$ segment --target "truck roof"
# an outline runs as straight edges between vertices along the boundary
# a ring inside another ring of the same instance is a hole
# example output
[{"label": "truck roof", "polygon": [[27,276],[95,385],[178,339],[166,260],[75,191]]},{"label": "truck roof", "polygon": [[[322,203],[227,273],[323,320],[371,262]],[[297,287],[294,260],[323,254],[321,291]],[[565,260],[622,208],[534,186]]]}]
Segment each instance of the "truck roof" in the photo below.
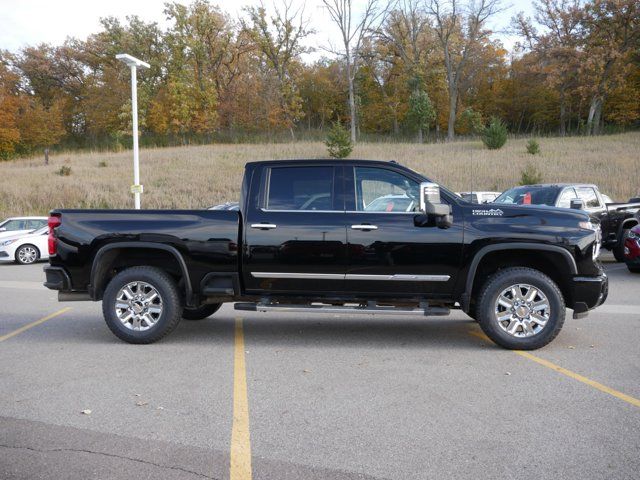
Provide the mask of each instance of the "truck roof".
[{"label": "truck roof", "polygon": [[554,187],[558,188],[573,187],[592,187],[598,190],[598,188],[595,184],[577,183],[546,183],[544,184],[540,184],[522,185],[527,187],[542,188]]},{"label": "truck roof", "polygon": [[267,160],[247,162],[247,166],[253,166],[277,164],[283,164],[292,163],[305,165],[306,164],[328,163],[333,164],[364,164],[387,165],[392,164],[392,165],[407,169],[408,168],[393,160],[378,160],[356,159],[345,159],[323,158],[316,159],[289,159]]}]

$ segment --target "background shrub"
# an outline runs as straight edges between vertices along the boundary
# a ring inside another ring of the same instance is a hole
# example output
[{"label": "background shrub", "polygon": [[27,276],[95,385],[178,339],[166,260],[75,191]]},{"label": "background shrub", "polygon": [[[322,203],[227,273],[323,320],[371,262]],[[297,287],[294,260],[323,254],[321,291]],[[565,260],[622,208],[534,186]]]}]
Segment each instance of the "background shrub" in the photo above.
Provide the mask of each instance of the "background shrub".
[{"label": "background shrub", "polygon": [[507,134],[508,134],[506,126],[500,119],[493,116],[488,126],[484,130],[482,134],[482,141],[488,149],[499,149],[504,146],[507,140]]},{"label": "background shrub", "polygon": [[530,139],[527,143],[526,147],[527,153],[534,155],[540,153],[540,149],[539,144],[536,139]]},{"label": "background shrub", "polygon": [[325,143],[328,149],[329,156],[333,158],[345,158],[349,156],[353,149],[353,146],[351,141],[349,132],[339,122],[335,122],[329,131],[326,138]]},{"label": "background shrub", "polygon": [[521,172],[521,176],[520,185],[529,185],[542,183],[543,179],[542,173],[534,164],[529,162]]}]

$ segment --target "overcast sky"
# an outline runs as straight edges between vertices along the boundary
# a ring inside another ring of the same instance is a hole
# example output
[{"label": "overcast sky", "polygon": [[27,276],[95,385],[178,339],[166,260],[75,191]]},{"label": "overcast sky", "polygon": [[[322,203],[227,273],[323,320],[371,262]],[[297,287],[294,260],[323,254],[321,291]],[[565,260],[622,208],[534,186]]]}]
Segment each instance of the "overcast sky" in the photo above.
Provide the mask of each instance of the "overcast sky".
[{"label": "overcast sky", "polygon": [[[0,0],[0,49],[15,51],[27,45],[34,45],[44,42],[56,45],[62,44],[66,37],[75,37],[83,39],[100,29],[99,18],[107,16],[114,16],[124,20],[127,15],[137,15],[145,20],[158,22],[162,26],[166,25],[163,10],[164,0]],[[312,25],[317,33],[306,42],[311,46],[316,47],[327,45],[329,38],[336,38],[336,32],[321,4],[321,0],[306,0],[306,13],[312,20]],[[511,17],[521,10],[531,15],[532,7],[530,0],[504,0],[503,4],[512,6],[496,17],[492,26],[494,30],[505,29],[509,25]],[[211,0],[213,4],[219,5],[221,9],[235,16],[240,14],[243,6],[259,4],[258,0]],[[514,39],[504,34],[500,36],[507,49],[512,46]],[[265,4],[268,8],[273,4],[273,0],[266,0]],[[355,0],[356,9],[365,0]],[[185,0],[179,3],[190,3]]]}]

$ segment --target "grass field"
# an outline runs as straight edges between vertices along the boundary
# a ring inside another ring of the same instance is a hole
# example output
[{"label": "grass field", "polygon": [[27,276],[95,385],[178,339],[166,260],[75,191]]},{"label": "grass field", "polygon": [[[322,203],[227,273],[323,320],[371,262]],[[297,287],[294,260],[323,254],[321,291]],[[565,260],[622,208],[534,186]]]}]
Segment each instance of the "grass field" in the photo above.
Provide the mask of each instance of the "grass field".
[{"label": "grass field", "polygon": [[[518,183],[526,162],[534,162],[543,175],[545,182],[585,182],[597,184],[616,201],[623,201],[640,193],[640,132],[622,134],[590,138],[581,137],[540,139],[541,154],[533,156],[525,152],[526,139],[510,140],[503,149],[496,151],[485,150],[480,141],[464,141],[421,145],[408,143],[365,143],[356,145],[352,158],[395,160],[454,190],[503,190]],[[52,208],[132,208],[133,200],[129,191],[132,180],[132,155],[130,151],[115,153],[91,152],[54,155],[46,167],[41,158],[23,159],[0,163],[0,176],[3,180],[0,192],[0,218],[13,215],[45,214]],[[143,208],[201,208],[225,201],[237,200],[245,162],[253,160],[295,158],[323,158],[327,151],[320,141],[281,144],[217,145],[141,150],[141,177],[145,191],[142,198]],[[71,168],[70,176],[56,174],[63,166]]]}]

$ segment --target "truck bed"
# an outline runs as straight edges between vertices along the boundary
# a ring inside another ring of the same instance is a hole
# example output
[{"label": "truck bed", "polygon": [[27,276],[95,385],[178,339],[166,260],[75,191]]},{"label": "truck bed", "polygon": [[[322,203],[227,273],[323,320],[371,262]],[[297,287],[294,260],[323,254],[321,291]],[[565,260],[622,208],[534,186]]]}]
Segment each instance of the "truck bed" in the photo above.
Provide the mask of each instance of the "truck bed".
[{"label": "truck bed", "polygon": [[[58,254],[50,260],[51,265],[65,266],[71,279],[71,290],[85,290],[90,281],[94,260],[105,250],[101,247],[133,242],[139,246],[149,243],[161,243],[169,249],[176,249],[184,259],[189,276],[192,285],[200,285],[205,275],[210,272],[238,272],[238,252],[240,225],[240,213],[235,211],[189,210],[81,210],[64,209],[52,211],[52,215],[59,215],[62,221],[57,231],[58,245]],[[158,262],[164,261],[158,256]]]}]

